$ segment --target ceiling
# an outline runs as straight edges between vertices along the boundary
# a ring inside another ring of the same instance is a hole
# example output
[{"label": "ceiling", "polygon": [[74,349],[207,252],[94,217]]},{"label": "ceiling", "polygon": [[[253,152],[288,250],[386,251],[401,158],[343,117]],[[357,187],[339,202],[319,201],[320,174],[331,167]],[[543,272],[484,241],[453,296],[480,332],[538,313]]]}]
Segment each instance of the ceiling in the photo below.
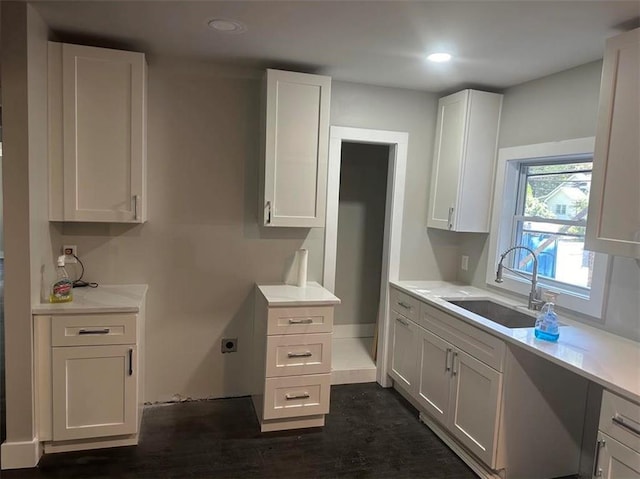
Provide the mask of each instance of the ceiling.
[{"label": "ceiling", "polygon": [[[272,67],[326,74],[338,80],[439,92],[470,86],[498,90],[602,58],[605,38],[637,26],[640,15],[640,1],[579,0],[533,1],[518,0],[504,1],[400,1],[396,0],[342,1],[314,0],[282,1],[87,1],[43,1],[32,2],[53,31],[64,41],[132,49],[147,53],[150,64],[157,55],[179,56],[260,68]],[[242,34],[223,34],[209,28],[206,23],[213,18],[233,19],[245,24],[248,30]],[[424,60],[425,54],[437,50],[449,50],[455,57],[449,64],[430,64]]]}]

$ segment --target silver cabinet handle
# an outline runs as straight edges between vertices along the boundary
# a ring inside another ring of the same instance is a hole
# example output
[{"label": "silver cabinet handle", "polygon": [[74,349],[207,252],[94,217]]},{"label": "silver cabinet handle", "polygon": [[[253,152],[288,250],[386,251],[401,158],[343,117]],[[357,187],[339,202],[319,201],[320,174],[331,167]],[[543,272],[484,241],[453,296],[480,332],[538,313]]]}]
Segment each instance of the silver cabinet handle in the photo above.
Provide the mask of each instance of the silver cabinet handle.
[{"label": "silver cabinet handle", "polygon": [[297,353],[290,352],[287,354],[288,358],[296,358],[311,357],[312,355],[313,354],[309,351],[305,351],[307,352]]},{"label": "silver cabinet handle", "polygon": [[623,417],[617,414],[613,417],[612,418],[612,422],[618,425],[639,436],[640,436],[640,429],[637,428],[625,422]]},{"label": "silver cabinet handle", "polygon": [[398,317],[395,319],[403,325],[407,327],[409,327],[409,323],[401,318],[399,317]]},{"label": "silver cabinet handle", "polygon": [[449,209],[448,216],[448,228],[451,229],[453,228],[452,218],[453,218],[454,207],[452,205]]},{"label": "silver cabinet handle", "polygon": [[129,363],[128,374],[130,376],[132,376],[134,371],[133,370],[133,350],[131,347],[128,352],[128,359]]},{"label": "silver cabinet handle", "polygon": [[411,310],[412,309],[411,306],[403,302],[398,302],[397,304],[405,309]]},{"label": "silver cabinet handle", "polygon": [[452,366],[452,376],[456,376],[458,373],[458,367],[455,366],[459,366],[459,361],[456,361],[458,354],[459,353],[455,352],[453,353]]},{"label": "silver cabinet handle", "polygon": [[594,469],[594,474],[593,472],[594,477],[601,477],[603,472],[601,468],[599,467],[600,457],[600,453],[601,449],[605,447],[606,443],[604,439],[603,440],[599,440],[597,441],[597,445]]},{"label": "silver cabinet handle", "polygon": [[311,318],[306,318],[304,319],[289,319],[289,324],[309,324],[313,323],[313,319]]},{"label": "silver cabinet handle", "polygon": [[80,329],[78,332],[79,335],[105,335],[110,333],[110,329],[109,328],[105,328],[103,329],[90,330]]},{"label": "silver cabinet handle", "polygon": [[136,221],[140,219],[139,210],[140,197],[139,195],[135,195],[133,198],[134,202],[134,216]]},{"label": "silver cabinet handle", "polygon": [[266,223],[269,224],[271,223],[271,201],[267,201],[265,207],[267,210],[267,219]]},{"label": "silver cabinet handle", "polygon": [[451,370],[451,366],[449,364],[449,358],[452,351],[451,348],[447,348],[446,350],[445,367],[445,371],[449,371]]},{"label": "silver cabinet handle", "polygon": [[306,393],[298,394],[286,394],[285,397],[286,400],[290,400],[305,399],[310,397],[310,394],[305,392]]}]

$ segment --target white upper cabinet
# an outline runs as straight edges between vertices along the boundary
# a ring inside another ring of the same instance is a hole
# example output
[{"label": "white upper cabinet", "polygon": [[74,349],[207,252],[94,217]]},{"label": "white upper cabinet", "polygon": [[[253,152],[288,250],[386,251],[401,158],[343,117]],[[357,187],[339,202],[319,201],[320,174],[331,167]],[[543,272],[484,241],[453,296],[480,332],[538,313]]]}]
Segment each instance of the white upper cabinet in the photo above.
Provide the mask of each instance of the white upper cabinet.
[{"label": "white upper cabinet", "polygon": [[64,221],[141,223],[146,221],[146,64],[144,54],[100,48],[49,42],[49,144],[50,194],[50,221]]},{"label": "white upper cabinet", "polygon": [[266,113],[264,155],[264,183],[263,224],[267,226],[298,227],[323,227],[325,223],[330,99],[331,77],[274,70],[269,69],[266,74]]},{"label": "white upper cabinet", "polygon": [[493,178],[498,132],[503,95],[473,90],[464,90],[439,100],[429,207],[428,227],[463,232],[489,232],[490,216]]},{"label": "white upper cabinet", "polygon": [[591,250],[621,256],[640,258],[640,28],[607,40],[604,58],[594,156],[592,182],[586,236],[586,247]]}]

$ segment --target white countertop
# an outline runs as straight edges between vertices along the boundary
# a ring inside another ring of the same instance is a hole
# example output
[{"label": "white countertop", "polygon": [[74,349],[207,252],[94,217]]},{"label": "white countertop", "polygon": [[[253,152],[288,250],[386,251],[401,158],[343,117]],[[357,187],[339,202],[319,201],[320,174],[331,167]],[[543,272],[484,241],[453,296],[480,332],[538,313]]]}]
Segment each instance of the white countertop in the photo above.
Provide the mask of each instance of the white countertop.
[{"label": "white countertop", "polygon": [[316,282],[308,282],[305,287],[301,287],[281,284],[277,285],[256,285],[266,299],[269,306],[299,306],[322,305],[331,305],[340,304],[340,299],[324,288]]},{"label": "white countertop", "polygon": [[506,306],[516,307],[519,311],[536,314],[527,310],[526,306],[511,299],[480,288],[439,281],[391,281],[392,285],[418,299],[430,304],[509,342],[517,345],[557,364],[640,404],[640,343],[636,342],[572,320],[559,314],[559,320],[565,325],[560,328],[560,335],[557,342],[549,342],[535,338],[534,328],[523,328],[511,329],[493,322],[464,309],[449,303],[444,299],[492,299]]},{"label": "white countertop", "polygon": [[73,301],[65,303],[44,303],[32,305],[32,314],[66,314],[139,312],[144,300],[148,286],[143,284],[136,285],[100,285],[96,288],[85,287],[73,289]]}]

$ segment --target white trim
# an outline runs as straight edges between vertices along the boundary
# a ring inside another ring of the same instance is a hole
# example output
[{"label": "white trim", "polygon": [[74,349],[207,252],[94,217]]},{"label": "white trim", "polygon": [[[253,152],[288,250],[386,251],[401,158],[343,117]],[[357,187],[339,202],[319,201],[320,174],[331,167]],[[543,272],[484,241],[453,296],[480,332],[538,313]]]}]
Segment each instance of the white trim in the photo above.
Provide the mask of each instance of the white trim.
[{"label": "white trim", "polygon": [[399,268],[407,155],[408,133],[390,131],[331,126],[330,135],[325,236],[323,266],[323,286],[333,292],[335,288],[338,212],[341,151],[343,141],[350,142],[389,145],[389,157],[383,252],[378,327],[377,381],[384,387],[390,387],[392,382],[388,375],[389,354],[388,341],[389,325],[387,312],[389,292],[389,281],[399,280]]},{"label": "white trim", "polygon": [[42,450],[40,442],[35,438],[30,441],[24,441],[12,442],[6,441],[1,444],[1,451],[0,464],[2,470],[12,469],[31,468],[36,467],[42,455]]},{"label": "white trim", "polygon": [[[511,238],[511,220],[515,206],[509,198],[515,198],[517,187],[515,179],[519,173],[519,162],[554,157],[569,157],[587,154],[593,155],[594,137],[589,137],[562,141],[503,148],[499,150],[497,164],[489,250],[486,275],[487,285],[527,296],[530,289],[530,282],[505,272],[503,284],[495,283],[495,268],[499,254],[498,249],[505,249]],[[609,259],[607,255],[596,253],[594,270],[599,272],[593,276],[590,299],[564,290],[559,290],[552,285],[546,285],[543,278],[539,283],[543,288],[560,293],[557,302],[557,306],[596,318],[601,318],[605,305],[607,278],[609,271]]]}]

